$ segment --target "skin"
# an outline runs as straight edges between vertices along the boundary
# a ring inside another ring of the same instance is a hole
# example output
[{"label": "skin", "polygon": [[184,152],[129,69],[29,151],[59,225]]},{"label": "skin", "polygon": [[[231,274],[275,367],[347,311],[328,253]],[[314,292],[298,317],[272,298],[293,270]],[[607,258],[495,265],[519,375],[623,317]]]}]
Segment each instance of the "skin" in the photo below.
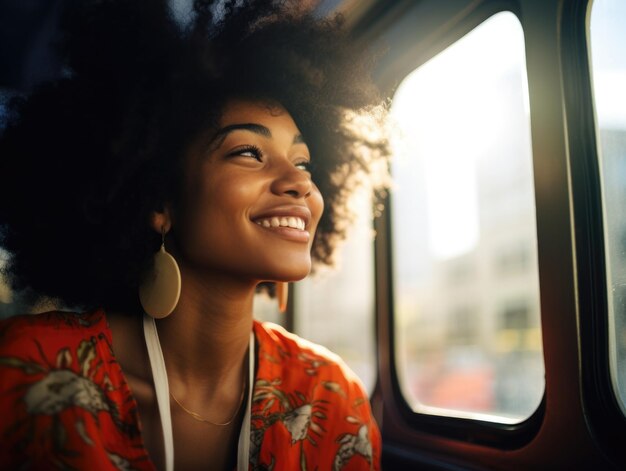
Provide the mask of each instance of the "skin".
[{"label": "skin", "polygon": [[[215,422],[229,421],[239,404],[243,378],[247,378],[247,353],[252,323],[253,301],[256,286],[262,281],[294,281],[305,277],[311,269],[311,245],[323,208],[323,201],[306,168],[311,156],[293,119],[282,107],[265,103],[233,100],[225,108],[217,131],[209,131],[192,143],[186,157],[182,201],[176,208],[172,204],[153,216],[152,227],[160,234],[162,226],[167,232],[166,248],[176,259],[181,270],[182,286],[180,301],[171,316],[156,322],[168,374],[170,390],[185,407]],[[110,314],[108,318],[113,338],[113,348],[137,400],[146,449],[159,469],[165,468],[162,435],[154,387],[139,317]],[[232,425],[220,427],[196,421],[171,400],[176,469],[201,469],[211,462],[211,469],[233,469],[236,463],[237,442],[244,411],[242,407]],[[261,219],[288,215],[300,217],[307,222],[305,229],[268,228],[256,223]]]}]

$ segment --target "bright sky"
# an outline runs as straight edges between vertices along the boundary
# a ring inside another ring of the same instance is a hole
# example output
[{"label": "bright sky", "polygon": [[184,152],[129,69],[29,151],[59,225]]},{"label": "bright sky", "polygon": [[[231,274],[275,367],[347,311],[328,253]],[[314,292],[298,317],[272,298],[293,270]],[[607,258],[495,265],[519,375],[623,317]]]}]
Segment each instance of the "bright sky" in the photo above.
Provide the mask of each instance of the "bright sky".
[{"label": "bright sky", "polygon": [[[422,185],[427,214],[415,215],[417,208],[398,208],[398,214],[412,214],[422,225],[416,229],[405,223],[407,244],[418,239],[417,231],[426,231],[428,235],[428,252],[438,260],[454,257],[473,250],[479,238],[479,213],[476,174],[480,159],[490,154],[489,148],[497,138],[516,139],[510,117],[511,98],[502,85],[507,79],[521,82],[524,110],[528,116],[528,102],[523,31],[516,17],[505,11],[495,15],[453,45],[406,77],[394,97],[392,113],[402,131],[403,139],[394,164],[395,180],[399,191],[415,192],[416,185]],[[626,128],[626,0],[594,0],[590,28],[594,93],[599,126],[603,128]],[[503,149],[500,153],[505,160],[507,150]]]},{"label": "bright sky", "polygon": [[[520,129],[507,118],[520,95],[527,97],[524,45],[523,33],[518,20],[512,13],[504,12],[492,17],[456,43],[405,78],[394,97],[392,114],[402,131],[404,141],[397,157],[395,178],[401,191],[415,185],[407,177],[420,171],[426,173],[423,177],[426,188],[427,224],[419,230],[428,230],[429,253],[440,259],[454,257],[471,250],[476,246],[479,236],[479,214],[476,175],[478,166],[499,137],[519,133]],[[527,114],[528,106],[526,98],[522,110]]]},{"label": "bright sky", "polygon": [[595,99],[599,127],[616,128],[626,128],[626,0],[595,0],[591,12],[590,37]]}]

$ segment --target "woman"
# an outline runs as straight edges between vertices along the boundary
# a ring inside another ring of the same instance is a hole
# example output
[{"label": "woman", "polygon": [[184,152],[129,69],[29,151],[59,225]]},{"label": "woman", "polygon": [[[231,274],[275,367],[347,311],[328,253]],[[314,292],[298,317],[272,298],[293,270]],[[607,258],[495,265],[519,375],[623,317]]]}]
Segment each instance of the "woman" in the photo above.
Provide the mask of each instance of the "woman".
[{"label": "woman", "polygon": [[317,19],[288,5],[257,1],[238,9],[233,1],[219,7],[198,0],[186,25],[174,21],[166,1],[72,1],[63,15],[60,53],[66,65],[66,77],[40,87],[31,96],[12,105],[9,124],[0,141],[2,247],[11,255],[5,272],[13,287],[36,301],[51,298],[82,315],[64,311],[11,318],[0,325],[0,407],[3,420],[0,462],[11,467],[78,469],[379,469],[380,437],[361,384],[336,356],[277,327],[253,321],[253,295],[269,282],[283,292],[285,283],[305,278],[314,262],[329,263],[336,241],[344,235],[348,196],[374,163],[386,158],[386,144],[354,123],[374,120],[377,98],[367,77],[365,60],[342,35],[339,21]]}]

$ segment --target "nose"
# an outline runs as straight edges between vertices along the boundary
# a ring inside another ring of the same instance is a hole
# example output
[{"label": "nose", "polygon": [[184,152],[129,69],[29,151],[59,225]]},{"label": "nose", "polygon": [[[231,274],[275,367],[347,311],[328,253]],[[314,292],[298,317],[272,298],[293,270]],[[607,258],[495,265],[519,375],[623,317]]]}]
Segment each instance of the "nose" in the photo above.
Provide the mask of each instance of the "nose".
[{"label": "nose", "polygon": [[287,161],[281,163],[271,186],[272,192],[280,196],[287,195],[296,198],[309,197],[313,186],[310,174],[307,172],[294,166],[292,162]]}]

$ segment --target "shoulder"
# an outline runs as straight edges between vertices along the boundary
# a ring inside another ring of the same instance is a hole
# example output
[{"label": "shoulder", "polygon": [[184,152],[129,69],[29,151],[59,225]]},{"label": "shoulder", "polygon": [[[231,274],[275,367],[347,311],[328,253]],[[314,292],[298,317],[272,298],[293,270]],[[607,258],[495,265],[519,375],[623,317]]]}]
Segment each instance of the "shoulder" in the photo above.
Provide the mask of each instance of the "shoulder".
[{"label": "shoulder", "polygon": [[68,369],[93,359],[98,351],[101,356],[110,350],[110,333],[107,327],[105,314],[101,311],[94,311],[81,314],[58,311],[53,311],[40,314],[22,315],[16,316],[0,321],[0,392],[9,390],[13,383],[18,383],[55,369]]},{"label": "shoulder", "polygon": [[94,310],[82,314],[60,311],[53,311],[37,314],[18,315],[0,321],[0,349],[6,348],[7,345],[13,345],[37,338],[40,343],[46,343],[54,337],[62,336],[66,338],[77,337],[82,337],[98,332],[107,332],[106,316],[102,310]]},{"label": "shoulder", "polygon": [[328,360],[334,363],[342,363],[341,358],[324,347],[302,338],[288,331],[281,326],[270,322],[263,322],[255,321],[254,325],[255,333],[261,347],[292,353],[308,353]]},{"label": "shoulder", "polygon": [[59,311],[54,311],[38,314],[19,315],[0,321],[0,357],[8,353],[13,355],[33,349],[46,350],[75,339],[89,338],[94,335],[108,335],[105,313],[99,309],[81,314]]},{"label": "shoulder", "polygon": [[0,321],[0,395],[10,396],[17,400],[21,398],[19,391],[23,391],[26,385],[34,383],[53,372],[53,377],[63,376],[73,369],[86,370],[88,364],[98,356],[103,358],[110,350],[110,337],[103,312],[96,311],[83,314],[56,311],[33,315],[20,315]]},{"label": "shoulder", "polygon": [[287,331],[279,325],[267,322],[255,322],[255,332],[259,345],[259,361],[262,366],[266,361],[272,370],[271,365],[277,365],[283,374],[288,373],[306,378],[327,377],[362,391],[363,388],[359,379],[339,356],[322,346],[307,340]]},{"label": "shoulder", "polygon": [[65,469],[84,469],[87,463],[107,463],[118,455],[139,460],[145,459],[145,451],[141,446],[136,405],[111,348],[111,335],[104,312],[100,310],[81,314],[58,312],[19,316],[0,321],[0,417],[0,434],[3,438],[0,448],[0,463],[9,463],[8,467],[44,469],[52,462]]},{"label": "shoulder", "polygon": [[[303,339],[274,324],[256,322],[255,331],[258,342],[258,367],[253,396],[252,446],[251,458],[254,466],[276,464],[276,470],[297,468],[303,459],[307,461],[307,467],[323,469],[378,469],[380,458],[380,434],[372,414],[366,393],[359,379],[339,357],[325,348]],[[302,442],[302,453],[292,445]]]}]

